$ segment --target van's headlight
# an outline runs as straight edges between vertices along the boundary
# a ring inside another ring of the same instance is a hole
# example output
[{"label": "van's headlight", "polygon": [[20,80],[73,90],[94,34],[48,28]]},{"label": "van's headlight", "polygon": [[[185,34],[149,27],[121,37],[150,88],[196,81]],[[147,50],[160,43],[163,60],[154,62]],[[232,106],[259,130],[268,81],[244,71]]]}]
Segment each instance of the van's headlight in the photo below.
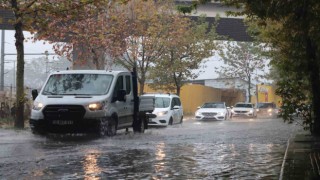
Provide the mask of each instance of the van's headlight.
[{"label": "van's headlight", "polygon": [[97,103],[92,103],[88,105],[89,110],[93,111],[102,110],[103,108],[103,104],[100,102],[95,102]]},{"label": "van's headlight", "polygon": [[159,116],[162,116],[168,113],[168,111],[160,111],[162,112],[159,112],[155,115]]},{"label": "van's headlight", "polygon": [[38,111],[43,108],[44,104],[43,106],[43,103],[36,101],[33,103],[33,108],[31,109],[36,110]]}]

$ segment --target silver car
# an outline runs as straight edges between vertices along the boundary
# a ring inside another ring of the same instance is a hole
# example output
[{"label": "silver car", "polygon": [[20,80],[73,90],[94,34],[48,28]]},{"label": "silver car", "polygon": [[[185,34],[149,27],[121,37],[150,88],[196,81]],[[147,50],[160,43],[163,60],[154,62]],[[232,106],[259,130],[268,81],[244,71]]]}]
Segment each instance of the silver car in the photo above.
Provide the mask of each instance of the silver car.
[{"label": "silver car", "polygon": [[198,107],[198,109],[195,113],[195,119],[198,120],[225,120],[229,117],[229,113],[228,109],[225,104],[225,102],[206,102],[208,103],[204,103],[201,107]]},{"label": "silver car", "polygon": [[255,106],[254,108],[254,104],[250,103],[239,103],[241,102],[234,104],[234,107],[232,107],[231,112],[232,113],[231,117],[253,117],[253,118],[257,117],[257,112]]}]

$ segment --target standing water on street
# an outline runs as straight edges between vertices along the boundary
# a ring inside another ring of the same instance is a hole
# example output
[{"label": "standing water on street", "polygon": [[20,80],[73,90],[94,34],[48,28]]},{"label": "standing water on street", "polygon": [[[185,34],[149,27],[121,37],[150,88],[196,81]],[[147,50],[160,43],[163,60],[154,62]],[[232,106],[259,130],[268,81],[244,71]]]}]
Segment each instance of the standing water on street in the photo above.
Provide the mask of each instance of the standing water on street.
[{"label": "standing water on street", "polygon": [[303,129],[299,126],[294,124],[286,124],[280,119],[235,119],[223,121],[197,121],[191,118],[185,118],[184,123],[162,128],[149,128],[144,134],[121,131],[114,137],[94,138],[83,136],[65,138],[34,136],[29,130],[17,132],[0,129],[0,179],[30,179],[34,178],[43,179],[213,179],[217,178],[238,179],[278,179],[288,139]]}]

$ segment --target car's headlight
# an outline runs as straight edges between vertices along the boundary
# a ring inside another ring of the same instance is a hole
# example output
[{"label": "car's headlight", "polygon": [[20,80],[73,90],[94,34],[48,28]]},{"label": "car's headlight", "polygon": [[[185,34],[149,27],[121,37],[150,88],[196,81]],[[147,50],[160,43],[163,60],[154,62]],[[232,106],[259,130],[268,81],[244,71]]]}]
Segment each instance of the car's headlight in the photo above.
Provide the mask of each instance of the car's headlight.
[{"label": "car's headlight", "polygon": [[160,111],[162,112],[158,112],[157,115],[158,116],[162,116],[167,114],[169,112],[167,111]]},{"label": "car's headlight", "polygon": [[202,114],[200,112],[196,111],[195,114],[195,116],[200,116]]},{"label": "car's headlight", "polygon": [[268,109],[268,112],[272,112],[272,109]]},{"label": "car's headlight", "polygon": [[223,116],[225,114],[222,112],[218,112],[217,115],[219,116]]},{"label": "car's headlight", "polygon": [[33,103],[33,108],[31,109],[39,111],[40,110],[44,107],[43,103],[36,101]]},{"label": "car's headlight", "polygon": [[234,110],[232,108],[231,113],[234,113]]},{"label": "car's headlight", "polygon": [[253,113],[253,110],[250,110],[249,113]]},{"label": "car's headlight", "polygon": [[89,110],[93,111],[102,110],[104,105],[100,102],[95,102],[97,103],[92,103],[88,105]]}]

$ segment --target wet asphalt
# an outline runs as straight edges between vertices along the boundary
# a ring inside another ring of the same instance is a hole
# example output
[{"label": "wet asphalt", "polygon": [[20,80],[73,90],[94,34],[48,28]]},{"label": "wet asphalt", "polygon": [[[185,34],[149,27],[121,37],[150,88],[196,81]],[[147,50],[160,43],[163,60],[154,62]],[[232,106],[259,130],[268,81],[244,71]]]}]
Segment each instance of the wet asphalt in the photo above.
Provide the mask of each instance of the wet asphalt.
[{"label": "wet asphalt", "polygon": [[117,136],[100,138],[83,134],[62,136],[53,134],[45,137],[32,134],[29,129],[18,131],[7,129],[0,129],[0,179],[278,179],[288,139],[298,133],[302,131],[302,127],[295,123],[291,124],[284,123],[282,119],[272,118],[239,118],[222,121],[197,121],[190,117],[184,119],[183,124],[177,124],[163,128],[150,128],[143,134],[134,134],[131,129],[127,134],[124,130],[118,131]]}]

